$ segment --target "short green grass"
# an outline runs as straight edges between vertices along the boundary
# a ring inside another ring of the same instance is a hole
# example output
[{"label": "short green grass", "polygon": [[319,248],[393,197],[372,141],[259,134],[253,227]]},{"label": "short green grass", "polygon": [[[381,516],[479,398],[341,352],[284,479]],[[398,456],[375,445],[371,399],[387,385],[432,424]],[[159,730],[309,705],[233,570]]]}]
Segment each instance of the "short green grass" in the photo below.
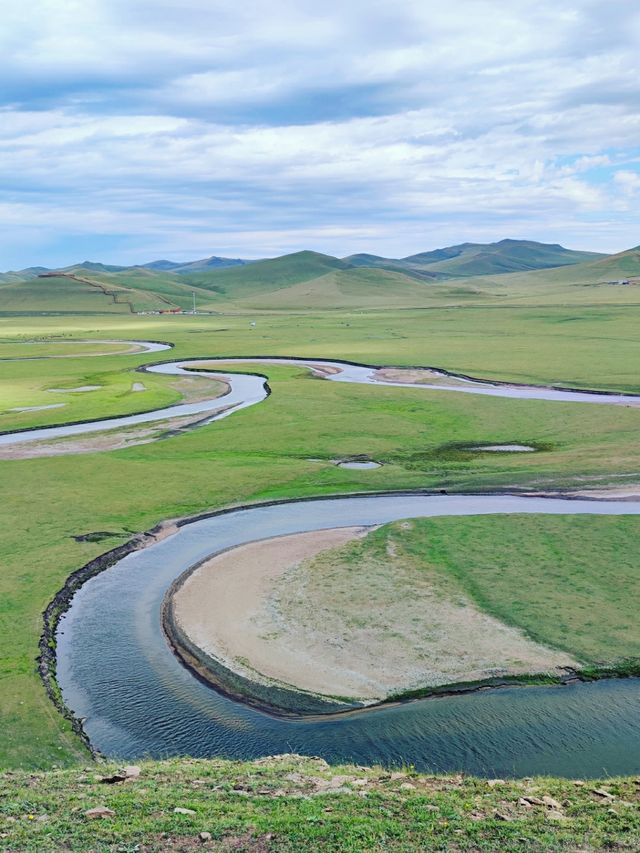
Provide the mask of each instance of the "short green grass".
[{"label": "short green grass", "polygon": [[386,557],[388,546],[417,571],[425,573],[439,587],[455,598],[456,589],[473,600],[482,610],[517,628],[541,644],[563,650],[585,664],[610,665],[631,658],[640,659],[640,625],[637,619],[637,602],[640,598],[640,555],[637,544],[640,533],[640,516],[565,516],[516,514],[418,519],[387,525],[332,554],[332,561],[356,566],[394,561]]},{"label": "short green grass", "polygon": [[[587,782],[539,778],[518,781],[426,776],[407,770],[394,773],[351,766],[329,766],[323,761],[288,755],[248,762],[178,760],[142,763],[138,777],[110,784],[99,780],[117,775],[117,765],[41,773],[15,773],[0,775],[0,840],[6,853],[52,853],[62,850],[89,853],[211,850],[222,851],[336,851],[352,853],[363,851],[552,851],[637,850],[640,845],[640,790],[635,780],[614,778]],[[85,813],[94,808],[108,808],[112,814],[102,819],[90,819]]]},{"label": "short green grass", "polygon": [[[0,462],[3,484],[0,591],[0,766],[44,767],[76,761],[84,750],[48,701],[34,668],[42,612],[69,573],[100,553],[160,521],[244,501],[382,489],[428,488],[471,491],[518,488],[559,488],[635,483],[640,469],[639,409],[509,400],[406,388],[371,388],[316,380],[297,368],[268,367],[273,394],[261,404],[183,436],[115,452]],[[2,408],[68,401],[67,407],[46,412],[0,415],[0,430],[131,412],[177,401],[166,379],[131,372],[138,365],[167,358],[272,354],[346,358],[370,363],[433,365],[487,377],[640,391],[637,368],[638,344],[634,311],[620,306],[607,309],[516,308],[377,312],[230,315],[163,318],[158,316],[26,317],[3,319],[1,347],[14,354],[16,342],[64,334],[77,338],[172,340],[177,345],[170,353],[0,362]],[[540,453],[499,455],[452,452],[452,445],[509,442],[545,447]],[[329,460],[362,453],[387,463],[373,472],[335,468]],[[44,388],[101,383],[102,390],[78,395],[49,395]],[[77,543],[72,537],[98,530],[115,532],[111,541]],[[149,391],[132,394],[131,383],[141,379]]]}]

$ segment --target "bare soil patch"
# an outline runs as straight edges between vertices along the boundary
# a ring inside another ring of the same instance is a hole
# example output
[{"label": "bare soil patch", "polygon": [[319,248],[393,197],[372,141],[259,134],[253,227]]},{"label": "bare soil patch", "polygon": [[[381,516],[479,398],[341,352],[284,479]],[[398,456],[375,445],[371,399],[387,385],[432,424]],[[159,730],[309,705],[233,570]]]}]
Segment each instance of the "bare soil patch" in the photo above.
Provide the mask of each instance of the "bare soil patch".
[{"label": "bare soil patch", "polygon": [[439,371],[431,370],[424,368],[382,368],[377,370],[372,374],[374,379],[380,381],[387,381],[410,384],[443,384],[448,386],[459,385],[468,385],[469,383],[456,377],[447,375]]},{"label": "bare soil patch", "polygon": [[421,571],[391,544],[383,556],[359,560],[358,543],[365,531],[361,528],[347,528],[281,537],[232,549],[204,563],[186,579],[173,598],[174,618],[189,639],[205,653],[249,680],[287,685],[320,694],[371,702],[411,689],[518,674],[549,672],[578,665],[570,656],[534,642],[519,631],[480,611],[459,589],[447,588],[432,573]]},{"label": "bare soil patch", "polygon": [[[0,459],[21,459],[116,450],[152,442],[189,428],[222,412],[226,407],[222,405],[218,408],[210,412],[167,419],[138,426],[119,428],[65,438],[19,443],[0,447]],[[223,396],[229,391],[230,387],[228,383],[222,380],[215,381],[197,378],[182,377],[170,385],[181,393],[183,403],[191,403]]]}]

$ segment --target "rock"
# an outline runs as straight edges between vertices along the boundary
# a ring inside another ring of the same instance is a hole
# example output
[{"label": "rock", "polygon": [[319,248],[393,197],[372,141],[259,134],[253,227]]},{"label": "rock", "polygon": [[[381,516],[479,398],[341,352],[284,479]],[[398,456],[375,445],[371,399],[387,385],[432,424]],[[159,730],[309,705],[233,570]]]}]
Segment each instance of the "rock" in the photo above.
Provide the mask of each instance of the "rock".
[{"label": "rock", "polygon": [[212,836],[210,832],[204,831],[203,831],[199,833],[199,837],[200,841],[205,842],[211,840]]},{"label": "rock", "polygon": [[547,816],[549,819],[563,821],[568,819],[566,815],[560,811],[555,809],[551,809],[547,812]]},{"label": "rock", "polygon": [[518,805],[528,808],[532,808],[532,804],[529,799],[530,798],[525,797],[522,797],[518,799]]},{"label": "rock", "polygon": [[558,801],[547,795],[542,796],[542,801],[544,805],[551,809],[560,810],[562,807]]},{"label": "rock", "polygon": [[603,789],[592,789],[592,793],[596,794],[604,799],[611,800],[615,799],[614,795],[607,791]]},{"label": "rock", "polygon": [[583,787],[585,786],[585,782],[581,780],[574,780],[573,783],[576,787]]},{"label": "rock", "polygon": [[526,804],[533,806],[534,805],[545,805],[544,800],[532,795],[525,795],[520,799],[526,802]]},{"label": "rock", "polygon": [[177,814],[191,815],[195,815],[196,811],[194,810],[182,807],[175,807],[173,811]]},{"label": "rock", "polygon": [[401,790],[415,790],[416,788],[417,787],[413,784],[408,782],[405,782],[399,786]]},{"label": "rock", "polygon": [[407,774],[403,772],[397,771],[391,773],[390,778],[391,781],[396,781],[403,778],[406,778]]},{"label": "rock", "polygon": [[103,819],[110,818],[115,816],[115,812],[107,807],[102,806],[98,806],[88,810],[84,813],[87,818],[92,819]]},{"label": "rock", "polygon": [[345,783],[352,783],[355,777],[342,775],[332,777],[330,781],[330,788],[339,788],[343,787]]},{"label": "rock", "polygon": [[107,776],[99,777],[98,781],[103,784],[114,784],[121,783],[125,781],[127,777],[123,772],[118,772],[111,776]]},{"label": "rock", "polygon": [[141,768],[136,765],[129,765],[123,768],[123,773],[127,779],[131,779],[138,778],[141,774]]},{"label": "rock", "polygon": [[497,786],[499,785],[503,785],[505,784],[505,780],[501,779],[491,779],[487,780],[487,785],[492,788]]},{"label": "rock", "polygon": [[505,813],[496,811],[495,814],[495,818],[502,821],[506,822],[510,822],[514,820],[515,819],[511,816]]}]

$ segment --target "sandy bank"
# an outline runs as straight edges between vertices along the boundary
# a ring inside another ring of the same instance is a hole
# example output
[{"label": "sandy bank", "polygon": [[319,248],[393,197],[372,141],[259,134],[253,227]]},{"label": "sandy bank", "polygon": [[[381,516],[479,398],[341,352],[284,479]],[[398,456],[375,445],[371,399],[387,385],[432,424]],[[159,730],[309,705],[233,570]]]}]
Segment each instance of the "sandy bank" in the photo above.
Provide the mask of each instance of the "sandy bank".
[{"label": "sandy bank", "polygon": [[[228,407],[221,405],[220,408],[208,412],[171,418],[137,426],[116,428],[100,432],[81,434],[75,436],[14,444],[0,445],[0,459],[23,459],[116,450],[152,442],[178,434],[196,426],[225,411]],[[182,402],[197,402],[202,399],[211,399],[222,398],[231,391],[229,383],[226,379],[212,380],[202,380],[198,378],[182,377],[170,385],[182,394]],[[140,388],[132,388],[132,391],[146,390],[144,385]],[[56,407],[65,405],[56,403]]]},{"label": "sandy bank", "polygon": [[310,648],[300,644],[278,643],[278,634],[287,626],[277,626],[277,617],[270,609],[270,598],[277,580],[301,563],[328,549],[342,545],[366,532],[365,528],[354,527],[310,532],[266,540],[238,547],[214,557],[204,563],[189,576],[173,597],[173,619],[196,646],[231,669],[247,678],[285,683],[304,690],[331,695],[347,693],[352,681],[349,672],[340,671],[333,661],[325,661]]},{"label": "sandy bank", "polygon": [[432,579],[416,572],[392,552],[378,565],[341,561],[340,547],[364,535],[363,528],[342,528],[281,537],[234,548],[201,564],[177,589],[172,600],[172,618],[194,648],[251,682],[285,685],[324,696],[340,696],[355,701],[374,702],[411,689],[527,673],[551,672],[578,665],[570,656],[535,643],[519,631],[480,611],[472,602],[457,594],[448,596]]},{"label": "sandy bank", "polygon": [[373,374],[373,378],[378,381],[403,383],[410,384],[436,384],[441,383],[447,386],[464,385],[469,385],[469,382],[455,376],[449,375],[442,372],[425,368],[387,368],[378,368]]}]

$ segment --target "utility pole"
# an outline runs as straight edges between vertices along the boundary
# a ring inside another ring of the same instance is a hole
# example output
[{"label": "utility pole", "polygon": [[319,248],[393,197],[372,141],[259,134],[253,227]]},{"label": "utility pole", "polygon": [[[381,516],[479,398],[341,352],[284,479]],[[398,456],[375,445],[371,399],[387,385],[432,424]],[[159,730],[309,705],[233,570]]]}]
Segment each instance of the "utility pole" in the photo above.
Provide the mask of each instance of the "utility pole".
[{"label": "utility pole", "polygon": [[195,291],[192,292],[193,300],[193,313],[195,316],[196,312],[196,296]]}]

